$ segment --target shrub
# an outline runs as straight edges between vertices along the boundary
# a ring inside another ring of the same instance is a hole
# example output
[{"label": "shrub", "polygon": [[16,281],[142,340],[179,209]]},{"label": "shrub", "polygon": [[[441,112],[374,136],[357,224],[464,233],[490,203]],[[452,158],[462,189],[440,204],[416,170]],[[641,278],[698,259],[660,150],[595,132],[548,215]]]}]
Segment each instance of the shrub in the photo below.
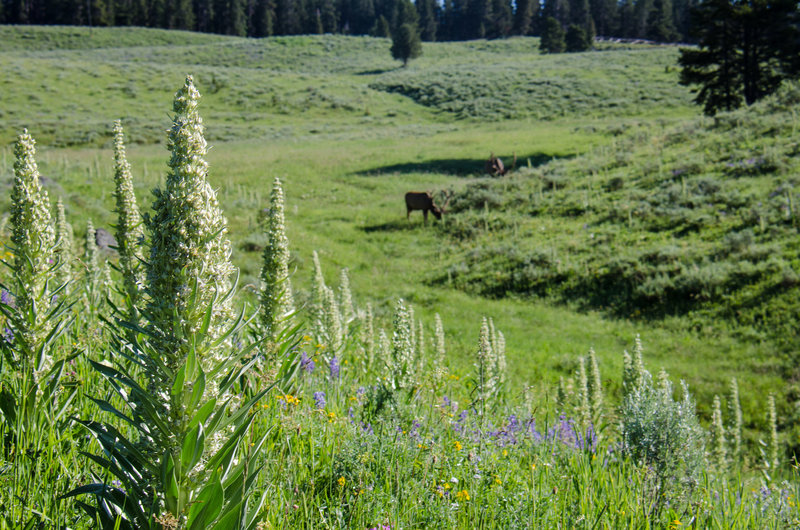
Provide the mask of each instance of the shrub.
[{"label": "shrub", "polygon": [[620,412],[621,422],[621,437],[623,451],[638,464],[645,467],[653,486],[655,502],[652,509],[656,514],[661,510],[665,502],[671,498],[681,498],[691,493],[697,485],[704,461],[704,440],[702,431],[695,414],[695,406],[689,395],[687,386],[682,383],[684,396],[680,402],[673,401],[671,384],[661,388],[654,386],[651,375],[645,371],[639,383],[625,397]]}]

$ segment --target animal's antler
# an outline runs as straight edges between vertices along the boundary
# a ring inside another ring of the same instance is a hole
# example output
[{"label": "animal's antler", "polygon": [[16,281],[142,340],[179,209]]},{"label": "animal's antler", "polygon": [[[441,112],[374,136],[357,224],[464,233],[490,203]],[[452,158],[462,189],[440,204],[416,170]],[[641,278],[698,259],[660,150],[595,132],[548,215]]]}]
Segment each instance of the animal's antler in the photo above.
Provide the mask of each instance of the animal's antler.
[{"label": "animal's antler", "polygon": [[444,214],[450,201],[454,195],[454,191],[452,190],[442,190],[443,195],[444,193],[445,200],[444,204],[440,207],[440,209]]}]

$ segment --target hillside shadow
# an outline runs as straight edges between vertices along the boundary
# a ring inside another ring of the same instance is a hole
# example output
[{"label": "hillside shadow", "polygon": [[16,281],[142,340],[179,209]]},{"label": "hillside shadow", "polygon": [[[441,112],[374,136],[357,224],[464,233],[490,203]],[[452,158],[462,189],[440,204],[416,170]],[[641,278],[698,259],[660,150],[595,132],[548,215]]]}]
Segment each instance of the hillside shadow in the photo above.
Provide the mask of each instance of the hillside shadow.
[{"label": "hillside shadow", "polygon": [[[463,177],[472,177],[484,175],[485,164],[488,159],[488,157],[477,159],[472,158],[450,159],[440,159],[396,164],[381,166],[358,172],[357,175],[378,177],[388,173],[399,173],[403,174],[414,173],[437,173]],[[558,158],[565,158],[542,153],[534,153],[527,155],[518,155],[517,164],[517,169],[527,166],[529,160],[532,167],[537,167]],[[501,154],[500,158],[509,166],[514,156]]]},{"label": "hillside shadow", "polygon": [[396,70],[396,68],[380,68],[382,69],[363,70],[365,71],[356,72],[355,75],[363,76],[384,74],[385,73]]},{"label": "hillside shadow", "polygon": [[[417,212],[415,216],[412,216],[412,220],[402,219],[394,220],[383,223],[371,225],[366,225],[359,228],[366,233],[381,232],[392,232],[413,231],[423,226],[421,214]],[[430,215],[429,217],[429,224],[436,221]],[[418,219],[414,218],[419,215]]]}]

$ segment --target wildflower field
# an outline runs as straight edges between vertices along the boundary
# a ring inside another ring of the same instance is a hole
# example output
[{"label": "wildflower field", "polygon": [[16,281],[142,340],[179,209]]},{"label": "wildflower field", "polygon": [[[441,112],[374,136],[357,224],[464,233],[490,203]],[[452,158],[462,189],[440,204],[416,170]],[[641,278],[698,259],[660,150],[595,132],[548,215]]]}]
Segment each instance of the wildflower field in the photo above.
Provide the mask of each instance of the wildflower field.
[{"label": "wildflower field", "polygon": [[[423,58],[401,71],[390,60],[384,39],[324,36],[254,40],[141,29],[30,28],[0,27],[0,62],[5,72],[0,135],[9,146],[2,151],[0,187],[7,189],[0,232],[3,244],[0,358],[0,528],[787,528],[800,526],[796,469],[795,310],[794,111],[797,89],[790,86],[761,106],[710,120],[697,119],[688,93],[676,84],[674,47],[613,47],[565,58],[539,57],[536,38],[426,45]],[[454,190],[453,204],[441,223],[404,220],[403,193],[411,189]],[[488,152],[518,159],[514,172],[502,180],[480,175]]]}]

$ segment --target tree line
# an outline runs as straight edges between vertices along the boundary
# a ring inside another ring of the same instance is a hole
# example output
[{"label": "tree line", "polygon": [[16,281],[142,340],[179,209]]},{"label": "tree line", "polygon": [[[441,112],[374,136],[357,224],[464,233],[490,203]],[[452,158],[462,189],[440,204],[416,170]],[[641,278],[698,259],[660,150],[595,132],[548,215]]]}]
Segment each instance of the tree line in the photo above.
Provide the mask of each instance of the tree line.
[{"label": "tree line", "polygon": [[417,0],[413,3],[409,0],[0,0],[0,24],[51,24],[105,26],[138,26],[189,30],[222,34],[256,37],[283,35],[331,33],[388,37],[392,31],[406,23],[416,24],[422,41],[443,41],[530,35],[539,36],[546,30],[548,19],[552,17],[565,31],[571,26],[582,27],[589,38],[595,35],[625,38],[642,38],[668,42],[690,39],[689,15],[698,0],[542,0]]}]

